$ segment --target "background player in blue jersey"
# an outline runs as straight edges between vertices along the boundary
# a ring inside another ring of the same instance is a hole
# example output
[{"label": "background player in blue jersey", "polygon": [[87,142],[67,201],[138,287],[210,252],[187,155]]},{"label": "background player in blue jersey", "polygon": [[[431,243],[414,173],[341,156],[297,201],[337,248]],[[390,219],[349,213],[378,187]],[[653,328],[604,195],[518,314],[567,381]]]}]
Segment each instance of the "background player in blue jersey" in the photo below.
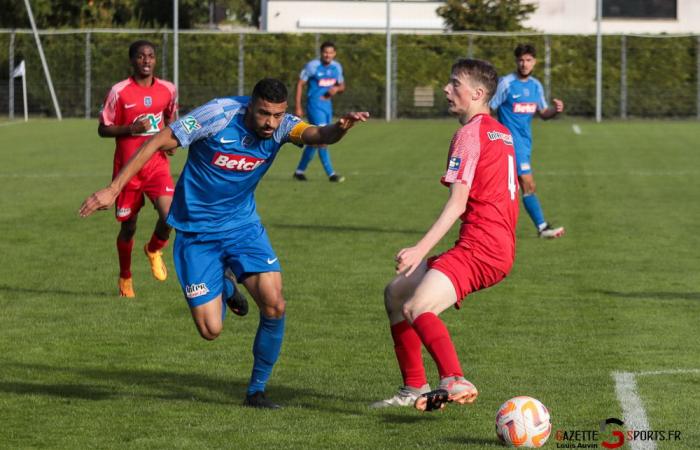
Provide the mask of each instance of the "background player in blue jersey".
[{"label": "background player in blue jersey", "polygon": [[143,145],[107,187],[91,195],[81,206],[80,215],[84,217],[99,209],[105,209],[112,205],[122,188],[156,152],[182,147],[189,147],[188,158],[178,181],[167,222],[177,231],[173,252],[177,274],[197,329],[203,339],[214,340],[221,333],[226,310],[224,301],[233,294],[234,286],[224,274],[229,269],[251,294],[260,310],[260,320],[253,346],[254,364],[244,404],[251,407],[274,408],[280,407],[265,397],[265,387],[281,349],[285,323],[285,301],[282,294],[281,266],[256,211],[254,192],[258,183],[270,167],[282,145],[289,142],[299,145],[325,145],[337,142],[356,122],[368,120],[368,113],[348,113],[334,124],[321,127],[312,126],[287,113],[287,89],[279,80],[265,79],[257,83],[251,97],[235,97],[217,98],[191,112],[161,131]]},{"label": "background player in blue jersey", "polygon": [[[323,126],[330,124],[333,116],[332,97],[337,94],[342,93],[345,89],[342,65],[335,60],[336,52],[335,44],[327,41],[321,44],[320,48],[321,54],[320,59],[315,59],[307,63],[302,70],[297,84],[295,100],[295,114],[303,118],[302,99],[303,86],[308,83],[306,107],[308,120],[312,125]],[[332,165],[330,155],[327,146],[318,146],[318,153],[324,169],[331,182],[342,182],[346,179],[341,175],[336,173]],[[307,180],[305,172],[316,151],[316,146],[307,145],[303,153],[293,177],[298,180],[303,181]]]},{"label": "background player in blue jersey", "polygon": [[546,221],[538,198],[535,192],[535,183],[532,172],[531,163],[532,138],[531,127],[532,117],[537,113],[541,118],[546,120],[555,116],[564,110],[564,103],[558,99],[553,99],[554,107],[548,107],[541,83],[531,75],[536,63],[536,51],[533,45],[527,44],[519,44],[514,51],[517,67],[517,71],[500,78],[497,90],[490,103],[490,108],[497,111],[499,121],[511,131],[514,142],[518,178],[521,189],[524,206],[535,225],[539,236],[545,238],[557,238],[564,235],[564,227],[553,227]]}]

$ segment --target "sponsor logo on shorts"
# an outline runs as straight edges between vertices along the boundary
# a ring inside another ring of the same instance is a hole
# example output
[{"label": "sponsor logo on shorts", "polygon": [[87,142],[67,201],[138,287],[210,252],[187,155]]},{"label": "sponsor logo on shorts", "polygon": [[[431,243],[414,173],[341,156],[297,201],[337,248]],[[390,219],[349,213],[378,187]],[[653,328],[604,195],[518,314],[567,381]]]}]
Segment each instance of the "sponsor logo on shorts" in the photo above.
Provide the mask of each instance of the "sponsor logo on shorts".
[{"label": "sponsor logo on shorts", "polygon": [[513,106],[513,112],[516,113],[534,114],[537,110],[537,104],[535,103],[529,103],[522,102],[524,103],[514,103]]},{"label": "sponsor logo on shorts", "polygon": [[131,208],[118,208],[116,213],[117,217],[126,217],[130,215],[131,213]]},{"label": "sponsor logo on shorts", "polygon": [[212,164],[218,167],[226,170],[244,172],[249,172],[254,170],[265,163],[266,159],[257,158],[244,155],[226,154],[226,153],[217,152],[212,159]]},{"label": "sponsor logo on shorts", "polygon": [[448,170],[457,170],[460,168],[461,164],[461,158],[455,157],[453,157],[449,159]]},{"label": "sponsor logo on shorts", "polygon": [[150,96],[145,96],[144,99],[144,106],[149,107],[152,105],[152,97]]},{"label": "sponsor logo on shorts", "polygon": [[270,265],[277,261],[279,259],[276,257],[274,258],[267,258],[267,264]]},{"label": "sponsor logo on shorts", "polygon": [[521,166],[520,167],[521,171],[526,171],[531,169],[531,167],[529,163],[523,163],[519,165]]},{"label": "sponsor logo on shorts", "polygon": [[166,187],[165,190],[165,192],[174,192],[175,189],[171,187]]},{"label": "sponsor logo on shorts", "polygon": [[197,130],[201,128],[201,126],[197,120],[192,116],[187,116],[180,121],[184,130],[187,134],[189,134],[193,131]]},{"label": "sponsor logo on shorts", "polygon": [[488,131],[487,134],[489,140],[493,141],[497,140],[501,140],[507,145],[511,145],[512,147],[513,143],[512,137],[510,134],[498,132],[499,131]]},{"label": "sponsor logo on shorts", "polygon": [[190,299],[202,296],[208,294],[209,290],[205,283],[195,284],[187,285],[185,288],[186,297]]}]

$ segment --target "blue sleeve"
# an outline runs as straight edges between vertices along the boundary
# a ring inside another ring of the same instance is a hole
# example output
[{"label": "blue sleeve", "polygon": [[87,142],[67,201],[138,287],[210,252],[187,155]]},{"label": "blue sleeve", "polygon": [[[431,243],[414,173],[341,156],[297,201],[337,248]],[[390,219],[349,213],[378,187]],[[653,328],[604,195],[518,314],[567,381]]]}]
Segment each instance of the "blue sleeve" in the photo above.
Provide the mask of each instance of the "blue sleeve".
[{"label": "blue sleeve", "polygon": [[293,128],[298,124],[302,122],[300,118],[294,115],[286,113],[279,127],[275,132],[275,140],[281,144],[291,142],[290,138],[290,134]]},{"label": "blue sleeve", "polygon": [[198,140],[205,139],[221,131],[228,123],[230,119],[227,115],[224,109],[224,105],[220,104],[219,99],[215,99],[201,106],[171,124],[170,127],[174,135],[182,147],[187,147],[192,143]]},{"label": "blue sleeve", "polygon": [[538,98],[537,102],[538,108],[541,111],[545,110],[548,108],[548,104],[546,100],[544,90],[542,85],[539,81],[539,80],[534,79],[535,82],[537,87],[538,93]]},{"label": "blue sleeve", "polygon": [[344,83],[343,69],[341,64],[337,62],[334,61],[337,66],[338,75],[337,78],[337,83]]},{"label": "blue sleeve", "polygon": [[503,76],[499,81],[496,92],[490,101],[489,105],[492,110],[497,110],[506,99],[508,94],[508,90],[509,84]]},{"label": "blue sleeve", "polygon": [[301,80],[306,82],[311,77],[312,77],[315,72],[315,66],[312,64],[316,61],[312,60],[307,63],[302,70],[299,76]]}]

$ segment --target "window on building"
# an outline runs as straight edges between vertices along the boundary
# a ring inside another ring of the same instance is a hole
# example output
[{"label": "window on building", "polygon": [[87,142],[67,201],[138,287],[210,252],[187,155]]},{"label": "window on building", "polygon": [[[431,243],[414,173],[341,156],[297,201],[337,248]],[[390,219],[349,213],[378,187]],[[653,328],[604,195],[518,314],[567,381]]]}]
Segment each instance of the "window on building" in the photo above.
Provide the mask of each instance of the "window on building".
[{"label": "window on building", "polygon": [[647,19],[677,19],[677,0],[602,0],[602,18],[624,18]]}]

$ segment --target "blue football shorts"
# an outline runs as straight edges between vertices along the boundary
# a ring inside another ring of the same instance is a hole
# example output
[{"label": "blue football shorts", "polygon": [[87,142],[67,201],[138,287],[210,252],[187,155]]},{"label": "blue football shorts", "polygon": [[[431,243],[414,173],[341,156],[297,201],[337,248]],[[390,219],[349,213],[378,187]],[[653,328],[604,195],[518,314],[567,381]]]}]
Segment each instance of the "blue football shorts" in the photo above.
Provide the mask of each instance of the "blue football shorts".
[{"label": "blue football shorts", "polygon": [[309,121],[313,125],[320,126],[324,126],[332,123],[332,119],[333,113],[331,105],[329,100],[328,106],[322,106],[310,104],[307,107],[307,114]]},{"label": "blue football shorts", "polygon": [[517,172],[518,176],[532,173],[531,164],[531,149],[520,150],[516,149],[515,152]]},{"label": "blue football shorts", "polygon": [[258,221],[237,229],[216,233],[194,233],[177,231],[173,251],[174,262],[180,284],[190,308],[202,305],[214,299],[223,292],[224,271],[227,267],[231,269],[239,282],[253,274],[267,272],[281,272],[281,266],[269,240],[267,233],[263,225]]}]

